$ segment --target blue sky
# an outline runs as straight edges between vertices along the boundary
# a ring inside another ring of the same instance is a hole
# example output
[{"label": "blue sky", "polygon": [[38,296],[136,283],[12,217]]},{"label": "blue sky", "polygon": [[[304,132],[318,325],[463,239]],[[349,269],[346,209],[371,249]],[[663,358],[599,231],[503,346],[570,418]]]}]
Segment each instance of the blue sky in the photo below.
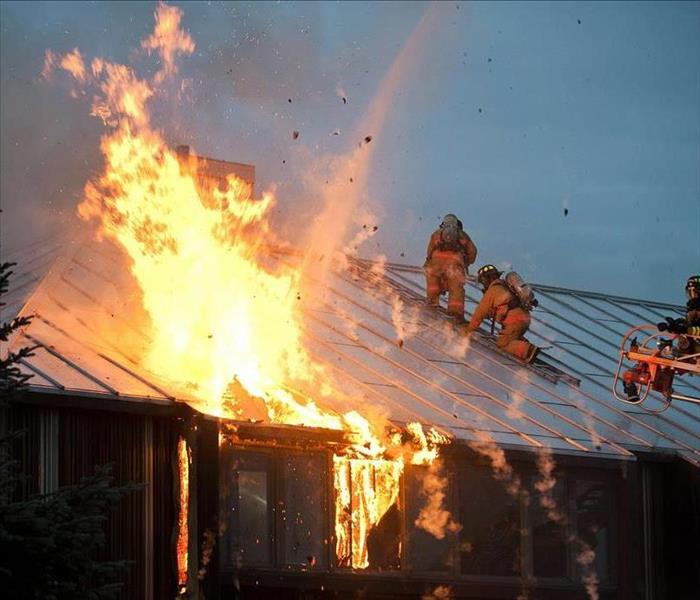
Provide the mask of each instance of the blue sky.
[{"label": "blue sky", "polygon": [[[445,212],[457,212],[479,248],[478,262],[511,263],[526,279],[543,283],[681,303],[685,278],[700,271],[700,2],[606,3],[444,2],[432,36],[402,82],[383,130],[373,134],[374,154],[367,194],[380,209],[379,232],[360,252],[368,257],[383,253],[393,260],[421,264],[427,238]],[[193,79],[193,105],[160,105],[157,120],[172,144],[188,141],[202,154],[256,164],[259,189],[276,183],[280,207],[275,220],[282,231],[313,208],[300,183],[309,156],[346,152],[357,142],[351,137],[392,61],[427,8],[423,3],[182,3],[185,24],[198,44],[194,55],[184,60],[182,74]],[[100,124],[88,116],[87,106],[69,99],[64,89],[37,81],[46,48],[64,52],[77,46],[86,54],[125,62],[152,26],[153,3],[3,3],[1,8],[0,105],[1,144],[0,175],[3,245],[9,248],[40,238],[72,220],[72,212],[86,178],[97,171]],[[302,132],[296,143],[289,135],[294,129]],[[342,89],[348,102],[342,103],[337,90]]]}]

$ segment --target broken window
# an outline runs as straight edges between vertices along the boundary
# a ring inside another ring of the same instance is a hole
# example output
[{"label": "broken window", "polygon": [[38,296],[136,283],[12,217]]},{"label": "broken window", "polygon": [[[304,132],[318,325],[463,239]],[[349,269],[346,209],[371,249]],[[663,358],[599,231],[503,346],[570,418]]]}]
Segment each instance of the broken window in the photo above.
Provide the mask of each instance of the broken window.
[{"label": "broken window", "polygon": [[463,528],[460,534],[460,554],[461,570],[463,574],[499,576],[515,576],[521,573],[520,533],[521,526],[519,498],[507,493],[502,483],[495,480],[490,470],[482,467],[467,467],[462,469],[459,479],[460,492],[459,511],[459,521]]},{"label": "broken window", "polygon": [[225,562],[233,566],[241,564],[270,564],[273,538],[272,530],[271,475],[271,456],[267,454],[243,451],[233,451],[222,456],[221,484],[223,495],[224,525],[229,532],[225,537]]},{"label": "broken window", "polygon": [[288,453],[283,456],[284,504],[281,515],[284,536],[285,564],[307,568],[324,568],[327,563],[326,557],[327,553],[326,521],[328,513],[326,503],[326,480],[325,456],[317,454]]},{"label": "broken window", "polygon": [[[425,478],[431,476],[428,467],[418,466],[411,466],[406,470],[405,479],[407,514],[406,526],[408,535],[407,556],[411,570],[420,571],[437,571],[441,572],[450,570],[450,546],[454,539],[454,535],[450,534],[442,517],[444,512],[447,508],[441,500],[438,506],[433,506],[425,491]],[[444,488],[441,493],[449,498],[448,490]],[[416,523],[420,515],[424,516],[421,520],[422,527]]]},{"label": "broken window", "polygon": [[559,476],[554,487],[544,493],[539,492],[533,486],[530,504],[530,514],[532,531],[533,561],[533,574],[537,577],[565,578],[567,574],[567,539],[566,522],[567,506],[565,481]]},{"label": "broken window", "polygon": [[[610,486],[600,481],[576,480],[574,488],[576,515],[576,528],[582,547],[577,549],[577,561],[580,573],[585,574],[586,569],[594,571],[601,581],[609,580],[611,576],[611,517],[613,510]],[[594,557],[585,555],[589,549],[593,551]],[[592,559],[591,565],[586,564]]]}]

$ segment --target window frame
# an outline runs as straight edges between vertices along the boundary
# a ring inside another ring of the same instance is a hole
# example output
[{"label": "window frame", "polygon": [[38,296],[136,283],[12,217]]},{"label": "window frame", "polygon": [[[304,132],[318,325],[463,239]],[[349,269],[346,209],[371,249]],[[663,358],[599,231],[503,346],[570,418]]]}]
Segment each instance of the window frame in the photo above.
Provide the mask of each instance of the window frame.
[{"label": "window frame", "polygon": [[[334,527],[334,519],[332,501],[333,496],[328,493],[333,491],[333,482],[329,475],[329,461],[332,461],[332,455],[327,451],[317,451],[282,448],[273,453],[275,457],[273,467],[277,493],[273,501],[274,507],[278,509],[275,517],[277,532],[275,536],[276,545],[274,549],[275,559],[275,566],[282,569],[302,572],[316,570],[323,572],[330,570],[334,566],[334,542],[335,538]],[[284,516],[288,504],[285,487],[285,462],[287,457],[292,455],[301,456],[318,456],[322,461],[323,479],[326,483],[323,490],[321,499],[322,511],[321,527],[326,542],[323,554],[325,564],[320,568],[304,568],[299,565],[288,563],[286,559],[287,549]],[[330,479],[330,490],[327,488]]]},{"label": "window frame", "polygon": [[[570,522],[576,535],[581,538],[576,508],[575,485],[577,481],[583,481],[600,482],[604,484],[608,497],[607,513],[610,519],[608,546],[607,551],[608,556],[606,577],[602,578],[598,573],[600,585],[614,587],[619,584],[619,553],[621,549],[619,544],[620,536],[620,521],[618,517],[621,505],[621,497],[620,488],[623,479],[608,470],[578,467],[567,472],[567,477],[571,480],[569,500],[570,504],[569,509]],[[572,581],[580,584],[583,576],[583,570],[576,560],[574,548],[570,545],[570,550],[572,562]]]},{"label": "window frame", "polygon": [[[278,533],[277,528],[275,499],[276,495],[275,458],[275,452],[271,450],[257,447],[231,446],[220,449],[220,470],[219,477],[221,481],[225,469],[229,468],[233,471],[233,462],[237,454],[263,456],[267,460],[268,466],[266,477],[268,495],[267,510],[268,527],[270,535],[268,542],[268,554],[269,560],[265,562],[252,562],[245,560],[237,561],[235,554],[235,547],[230,530],[230,521],[224,514],[225,509],[234,503],[226,495],[227,488],[220,485],[220,513],[227,526],[222,536],[226,538],[222,544],[223,550],[220,554],[220,565],[223,570],[235,570],[239,568],[272,569],[277,568],[276,551],[276,545]],[[232,489],[228,488],[229,492],[233,493]]]},{"label": "window frame", "polygon": [[[533,462],[521,459],[509,459],[509,463],[520,478],[524,490],[519,495],[518,501],[520,509],[521,532],[520,536],[521,574],[509,576],[466,574],[461,571],[458,541],[453,544],[453,575],[461,581],[487,584],[518,585],[524,581],[533,586],[578,587],[582,584],[583,570],[576,560],[576,549],[574,544],[566,543],[566,577],[546,577],[534,575],[533,482],[538,478],[538,472]],[[566,517],[565,534],[567,540],[572,535],[579,536],[576,508],[575,487],[577,481],[591,481],[604,483],[609,499],[608,513],[610,517],[608,548],[607,574],[605,578],[599,576],[599,585],[605,589],[615,589],[619,584],[618,558],[620,534],[620,522],[618,516],[621,500],[620,487],[622,483],[619,464],[591,467],[571,464],[557,456],[558,464],[554,475],[559,479],[563,479]],[[460,470],[484,468],[491,471],[489,464],[480,458],[455,462],[449,478],[454,507],[459,511],[461,500]]]},{"label": "window frame", "polygon": [[[532,458],[509,457],[509,463],[523,484],[517,499],[520,523],[519,549],[521,574],[517,575],[483,575],[462,573],[459,535],[448,534],[447,569],[435,571],[417,568],[410,562],[411,548],[410,532],[414,526],[410,518],[408,502],[410,494],[420,495],[420,490],[409,490],[407,486],[415,480],[413,465],[406,464],[399,483],[399,501],[402,514],[401,523],[400,568],[391,570],[359,569],[338,566],[335,551],[335,492],[333,474],[333,449],[328,447],[307,449],[283,446],[273,447],[231,444],[220,447],[222,476],[224,468],[231,466],[235,455],[263,455],[268,462],[267,482],[268,488],[267,518],[270,524],[269,563],[233,562],[233,545],[228,534],[222,545],[221,566],[223,571],[243,569],[321,573],[352,574],[359,577],[406,578],[420,579],[440,578],[457,582],[509,587],[522,585],[578,589],[582,584],[583,571],[576,561],[576,544],[566,543],[566,575],[562,577],[534,576],[534,550],[533,511],[535,503],[533,484],[539,476]],[[321,457],[325,482],[322,492],[323,515],[320,529],[326,540],[323,557],[325,562],[308,568],[287,563],[284,515],[288,502],[285,491],[285,461],[289,455]],[[619,584],[621,524],[618,513],[624,499],[621,488],[624,482],[619,463],[605,465],[587,466],[577,461],[569,461],[564,457],[559,457],[555,475],[564,485],[566,521],[565,539],[579,535],[575,490],[577,481],[601,482],[605,487],[608,504],[604,509],[609,516],[609,533],[607,552],[606,577],[599,576],[601,589],[616,589]],[[445,502],[452,515],[459,515],[462,489],[461,473],[473,469],[482,469],[492,474],[489,463],[477,457],[452,452],[443,458],[443,472],[448,481]],[[224,487],[220,485],[220,505],[222,511],[227,505]]]},{"label": "window frame", "polygon": [[[222,512],[232,503],[226,496],[233,490],[222,485],[219,486],[219,502],[222,521],[228,523],[222,535],[222,550],[220,554],[220,564],[222,571],[227,572],[243,569],[268,570],[275,571],[283,570],[303,572],[308,571],[327,572],[335,569],[334,532],[333,481],[328,475],[332,466],[332,453],[327,450],[306,450],[294,448],[269,448],[253,445],[226,444],[220,448],[220,480],[224,475],[224,470],[231,467],[236,455],[264,456],[268,462],[267,467],[267,482],[268,496],[267,517],[269,524],[270,537],[269,542],[269,562],[252,562],[243,560],[236,564],[234,554],[235,548],[229,528],[229,521]],[[285,491],[285,464],[286,457],[293,454],[303,456],[319,456],[322,462],[323,478],[326,483],[322,492],[323,513],[321,527],[328,542],[325,546],[324,555],[325,565],[317,569],[286,563],[286,536],[284,518],[287,502]]]}]

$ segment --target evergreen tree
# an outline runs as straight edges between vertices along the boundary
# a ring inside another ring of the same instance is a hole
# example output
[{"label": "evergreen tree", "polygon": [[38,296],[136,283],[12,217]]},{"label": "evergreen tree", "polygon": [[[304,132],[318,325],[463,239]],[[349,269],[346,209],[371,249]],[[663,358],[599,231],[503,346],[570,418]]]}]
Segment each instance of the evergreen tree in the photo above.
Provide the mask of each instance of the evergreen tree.
[{"label": "evergreen tree", "polygon": [[[128,561],[101,561],[96,559],[96,553],[106,542],[104,527],[110,513],[124,496],[140,486],[132,484],[114,487],[110,464],[96,468],[93,475],[83,478],[79,484],[60,488],[48,494],[38,494],[26,499],[16,499],[17,487],[32,476],[20,472],[20,463],[12,458],[14,442],[25,433],[20,431],[0,438],[0,595],[4,598],[55,600],[90,600],[114,597],[123,585],[116,580],[128,565]],[[8,402],[25,388],[30,377],[19,370],[18,362],[33,355],[34,348],[27,346],[10,353],[6,346],[0,355],[0,410],[9,410]],[[0,324],[0,341],[7,344],[11,335],[31,322],[31,317],[22,316]],[[0,307],[6,305],[1,301],[9,286],[12,263],[0,263]]]},{"label": "evergreen tree", "polygon": [[[18,366],[19,360],[32,356],[34,347],[27,346],[13,352],[0,350],[0,402],[4,403],[10,398],[12,394],[24,388],[32,375],[22,373]],[[21,316],[5,322],[0,322],[0,343],[7,344],[11,335],[31,322],[31,316]],[[0,265],[0,309],[7,304],[2,300],[9,288],[9,281],[12,274],[11,268],[16,263],[5,262]]]},{"label": "evergreen tree", "polygon": [[17,462],[8,459],[6,450],[0,466],[0,588],[6,598],[66,600],[89,600],[114,597],[123,585],[116,580],[128,565],[128,561],[100,561],[95,558],[97,551],[105,545],[104,526],[110,511],[116,508],[122,497],[137,487],[132,484],[114,487],[110,465],[96,467],[93,475],[82,479],[79,484],[60,488],[52,493],[34,496],[26,500],[12,501],[13,491],[24,476],[17,472]]}]

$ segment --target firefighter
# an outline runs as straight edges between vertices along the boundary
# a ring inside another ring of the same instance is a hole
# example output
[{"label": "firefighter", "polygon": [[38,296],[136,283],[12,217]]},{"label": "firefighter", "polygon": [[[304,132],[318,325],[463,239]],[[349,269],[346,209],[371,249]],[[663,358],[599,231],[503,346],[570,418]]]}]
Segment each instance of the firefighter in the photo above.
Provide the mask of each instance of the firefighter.
[{"label": "firefighter", "polygon": [[524,338],[530,324],[530,316],[528,311],[523,308],[517,296],[506,283],[499,277],[503,274],[493,265],[488,264],[478,269],[477,280],[484,290],[484,294],[481,301],[474,312],[467,328],[467,334],[477,330],[484,319],[489,318],[501,325],[501,329],[496,341],[497,346],[518,358],[528,363],[533,363],[540,350]]},{"label": "firefighter", "polygon": [[444,218],[439,228],[431,236],[427,250],[427,255],[424,267],[426,275],[427,300],[428,304],[434,307],[439,306],[439,298],[442,293],[448,292],[448,304],[447,313],[454,317],[458,324],[464,323],[464,303],[465,299],[464,288],[469,265],[473,264],[477,255],[477,249],[471,239],[463,230],[462,222],[453,214],[448,214]]},{"label": "firefighter", "polygon": [[[659,331],[668,331],[671,333],[682,334],[693,336],[700,336],[700,275],[689,277],[686,283],[686,293],[688,300],[686,304],[686,317],[676,319],[669,317],[665,321],[657,324]],[[694,340],[687,338],[679,338],[679,349],[688,354],[700,352],[700,340]]]}]

